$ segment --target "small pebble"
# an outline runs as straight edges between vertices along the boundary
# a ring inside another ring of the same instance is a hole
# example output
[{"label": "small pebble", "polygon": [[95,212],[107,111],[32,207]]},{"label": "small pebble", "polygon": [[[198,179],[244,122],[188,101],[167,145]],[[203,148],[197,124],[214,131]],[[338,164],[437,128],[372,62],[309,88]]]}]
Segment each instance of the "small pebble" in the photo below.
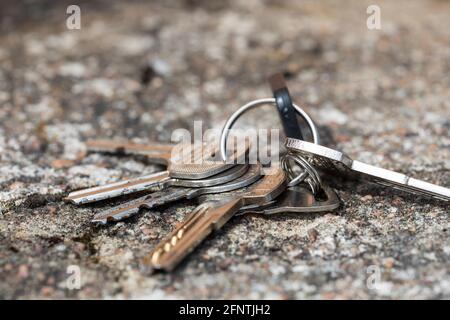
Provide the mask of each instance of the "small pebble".
[{"label": "small pebble", "polygon": [[20,265],[18,269],[18,273],[17,274],[18,278],[23,279],[27,278],[29,274],[29,273],[28,269],[29,270],[27,265]]},{"label": "small pebble", "polygon": [[371,195],[366,195],[361,198],[361,199],[363,202],[367,202],[373,199],[373,196]]},{"label": "small pebble", "polygon": [[307,231],[308,237],[310,243],[314,243],[317,239],[319,235],[319,232],[314,228],[312,228]]}]

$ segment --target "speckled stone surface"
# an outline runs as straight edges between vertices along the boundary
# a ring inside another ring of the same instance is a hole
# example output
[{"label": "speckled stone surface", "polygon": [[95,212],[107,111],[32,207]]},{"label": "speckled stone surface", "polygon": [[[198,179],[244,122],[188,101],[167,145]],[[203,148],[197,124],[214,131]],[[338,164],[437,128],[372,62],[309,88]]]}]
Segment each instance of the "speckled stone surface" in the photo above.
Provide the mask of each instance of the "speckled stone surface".
[{"label": "speckled stone surface", "polygon": [[[450,1],[376,1],[381,8],[382,30],[368,30],[366,8],[375,1],[280,2],[270,1],[209,1],[202,6],[200,1],[158,1],[150,3],[135,1],[80,1],[82,30],[66,30],[65,2],[41,1],[1,1],[0,10],[0,298],[271,298],[279,299],[450,298],[450,274],[449,209],[446,203],[410,196],[381,187],[336,181],[344,206],[336,212],[319,214],[282,214],[268,218],[253,215],[237,217],[200,246],[174,273],[149,275],[139,268],[139,261],[196,203],[187,201],[158,210],[147,211],[127,221],[104,227],[93,226],[88,222],[95,213],[114,202],[78,208],[60,201],[69,191],[159,170],[139,158],[85,154],[83,142],[89,138],[125,138],[137,141],[168,141],[176,128],[193,128],[193,120],[203,120],[210,128],[221,126],[229,113],[251,99],[271,96],[266,77],[277,70],[285,71],[292,95],[319,125],[324,144],[341,149],[354,158],[450,187]],[[268,107],[243,120],[243,124],[278,128],[277,115]],[[67,267],[76,264],[81,270],[81,289],[67,289]]]}]

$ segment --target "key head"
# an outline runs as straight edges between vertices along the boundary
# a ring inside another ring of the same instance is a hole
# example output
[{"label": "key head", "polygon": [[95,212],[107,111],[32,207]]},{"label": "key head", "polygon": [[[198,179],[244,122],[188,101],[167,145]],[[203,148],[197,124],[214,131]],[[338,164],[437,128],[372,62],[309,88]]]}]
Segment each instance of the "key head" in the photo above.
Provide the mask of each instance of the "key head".
[{"label": "key head", "polygon": [[304,156],[311,160],[313,165],[325,169],[336,170],[340,172],[345,171],[345,173],[351,174],[351,167],[353,160],[345,154],[337,150],[301,140],[291,138],[287,138],[285,143],[286,149],[301,153]]},{"label": "key head", "polygon": [[[212,186],[204,188],[199,188],[191,189],[191,192],[187,195],[187,199],[191,199],[202,195],[209,194],[220,194],[242,188],[246,187],[257,181],[261,175],[262,165],[259,163],[253,165],[249,165],[248,169],[244,174],[237,178],[226,183]],[[233,168],[228,170],[233,170]]]},{"label": "key head", "polygon": [[[187,144],[180,143],[175,145],[165,144],[140,144],[127,141],[95,140],[88,140],[86,144],[88,151],[138,155],[144,155],[150,162],[159,164],[166,165],[171,173],[171,177],[183,179],[202,179],[219,173],[232,167],[233,163],[222,164],[218,161],[214,161],[218,150],[218,146],[214,144],[201,143]],[[248,148],[236,151],[240,157],[246,154]],[[245,163],[243,161],[238,163]]]},{"label": "key head", "polygon": [[286,176],[283,170],[279,168],[270,170],[271,174],[269,175],[264,175],[253,183],[242,188],[226,192],[210,194],[204,194],[198,197],[200,203],[204,203],[211,202],[217,205],[229,201],[234,198],[240,197],[245,198],[245,206],[252,204],[260,204],[268,202],[281,194],[286,187]]},{"label": "key head", "polygon": [[337,209],[340,205],[340,200],[335,191],[328,186],[324,184],[322,188],[323,194],[320,194],[317,198],[308,188],[301,186],[297,186],[288,188],[278,197],[274,200],[260,206],[252,205],[245,207],[240,210],[239,214],[244,214],[248,213],[269,215],[281,213],[303,213],[326,212]]},{"label": "key head", "polygon": [[[210,171],[214,169],[210,167],[206,169],[206,163],[217,164],[217,161],[212,161],[216,155],[218,150],[218,145],[203,143],[186,144],[182,143],[176,144],[144,144],[134,143],[130,141],[94,140],[87,140],[86,145],[88,151],[95,152],[103,152],[123,154],[140,155],[146,156],[150,162],[166,165],[169,169],[173,166],[173,177],[184,178],[190,177],[192,173],[196,174],[202,169]],[[189,168],[184,168],[183,164],[189,164]]]},{"label": "key head", "polygon": [[245,164],[245,157],[249,149],[249,143],[244,143],[241,148],[236,148],[230,153],[230,158],[226,161],[218,160],[218,145],[214,144],[194,145],[185,145],[181,144],[174,147],[168,168],[171,177],[181,179],[204,179],[222,172],[229,169],[237,164]]},{"label": "key head", "polygon": [[286,176],[284,172],[281,168],[277,168],[279,169],[274,170],[272,174],[266,175],[252,186],[248,192],[244,196],[245,205],[249,204],[262,203],[270,201],[274,199],[284,191],[286,187]]},{"label": "key head", "polygon": [[280,168],[273,171],[273,174],[264,176],[251,186],[246,191],[227,198],[225,197],[219,201],[215,201],[213,205],[215,209],[211,209],[208,213],[211,224],[217,229],[221,228],[236,212],[238,210],[244,206],[255,204],[263,204],[274,199],[284,191],[286,187],[286,176],[283,170]]}]

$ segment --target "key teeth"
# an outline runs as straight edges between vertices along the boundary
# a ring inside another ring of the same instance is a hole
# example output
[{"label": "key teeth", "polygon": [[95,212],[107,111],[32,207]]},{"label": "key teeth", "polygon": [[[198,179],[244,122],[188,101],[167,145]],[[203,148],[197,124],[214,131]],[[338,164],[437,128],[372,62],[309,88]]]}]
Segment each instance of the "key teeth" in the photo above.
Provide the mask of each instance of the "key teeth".
[{"label": "key teeth", "polygon": [[62,200],[67,203],[72,203],[73,205],[73,203],[72,199],[68,196],[66,198],[65,196]]},{"label": "key teeth", "polygon": [[67,203],[77,204],[76,199],[77,199],[76,195],[77,191],[71,191],[67,196],[63,198],[63,201]]},{"label": "key teeth", "polygon": [[125,216],[123,216],[119,219],[117,219],[113,216],[108,216],[104,217],[104,215],[95,215],[93,219],[90,221],[93,223],[97,223],[103,225],[107,225],[109,221],[110,222],[117,222],[125,219],[130,216],[129,215]]},{"label": "key teeth", "polygon": [[107,225],[108,220],[106,219],[102,219],[96,218],[94,217],[91,221],[91,223],[101,225]]},{"label": "key teeth", "polygon": [[115,221],[120,221],[120,219],[118,220],[116,218],[115,220],[113,215],[109,215],[109,211],[104,211],[95,215],[93,219],[92,218],[91,223],[97,223],[102,225],[106,225],[109,223],[107,222]]},{"label": "key teeth", "polygon": [[94,215],[94,218],[92,220],[93,222],[100,221],[104,222],[106,224],[111,216],[109,215],[109,211],[103,211]]},{"label": "key teeth", "polygon": [[91,223],[97,223],[103,225],[107,225],[109,221],[110,222],[118,222],[123,220],[131,216],[131,214],[127,214],[129,215],[124,215],[119,217],[118,219],[115,215],[104,217],[104,215],[95,215],[93,219],[92,218]]},{"label": "key teeth", "polygon": [[105,211],[95,215],[93,219],[90,221],[95,222],[99,222],[103,224],[107,224],[109,222],[116,222],[124,220],[138,213],[141,207],[139,206],[136,210],[132,210],[121,212],[114,214],[110,214],[111,211]]},{"label": "key teeth", "polygon": [[79,199],[70,197],[70,195],[64,198],[63,199],[64,202],[76,205],[80,205],[84,203]]},{"label": "key teeth", "polygon": [[160,269],[156,267],[149,261],[148,262],[148,257],[142,258],[139,264],[139,267],[141,271],[142,272],[149,275],[152,275],[160,271]]},{"label": "key teeth", "polygon": [[65,203],[70,203],[76,205],[82,205],[91,203],[104,200],[109,198],[106,198],[91,199],[82,196],[80,197],[76,195],[72,195],[72,193],[70,193],[67,197],[63,198],[63,201],[67,202]]}]

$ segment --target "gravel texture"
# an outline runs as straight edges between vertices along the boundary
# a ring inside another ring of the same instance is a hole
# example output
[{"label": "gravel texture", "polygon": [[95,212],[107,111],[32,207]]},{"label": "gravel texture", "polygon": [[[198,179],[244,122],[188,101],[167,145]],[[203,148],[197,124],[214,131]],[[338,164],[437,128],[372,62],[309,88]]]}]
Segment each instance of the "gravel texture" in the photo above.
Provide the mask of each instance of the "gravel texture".
[{"label": "gravel texture", "polygon": [[[105,227],[92,226],[89,221],[94,214],[112,202],[78,208],[60,201],[70,191],[160,169],[136,157],[85,154],[83,142],[89,138],[125,138],[137,141],[169,141],[175,128],[193,129],[193,120],[202,120],[209,128],[221,126],[229,113],[247,101],[272,95],[265,77],[280,69],[286,74],[291,93],[319,125],[324,144],[341,149],[354,158],[450,187],[450,1],[376,1],[381,8],[382,30],[367,30],[367,6],[375,1],[232,1],[186,1],[80,1],[82,30],[68,30],[65,25],[67,1],[1,1],[0,8],[0,298],[191,298],[359,299],[363,298],[412,299],[450,299],[450,276],[449,207],[446,203],[404,194],[377,186],[335,181],[344,204],[337,212],[318,214],[282,214],[268,218],[255,215],[237,217],[202,244],[174,273],[149,275],[139,267],[139,261],[196,203],[188,201],[143,213],[132,219]],[[279,126],[276,114],[269,107],[248,116],[242,123],[267,128]],[[68,289],[68,267],[76,264],[81,270],[81,289]]]}]

